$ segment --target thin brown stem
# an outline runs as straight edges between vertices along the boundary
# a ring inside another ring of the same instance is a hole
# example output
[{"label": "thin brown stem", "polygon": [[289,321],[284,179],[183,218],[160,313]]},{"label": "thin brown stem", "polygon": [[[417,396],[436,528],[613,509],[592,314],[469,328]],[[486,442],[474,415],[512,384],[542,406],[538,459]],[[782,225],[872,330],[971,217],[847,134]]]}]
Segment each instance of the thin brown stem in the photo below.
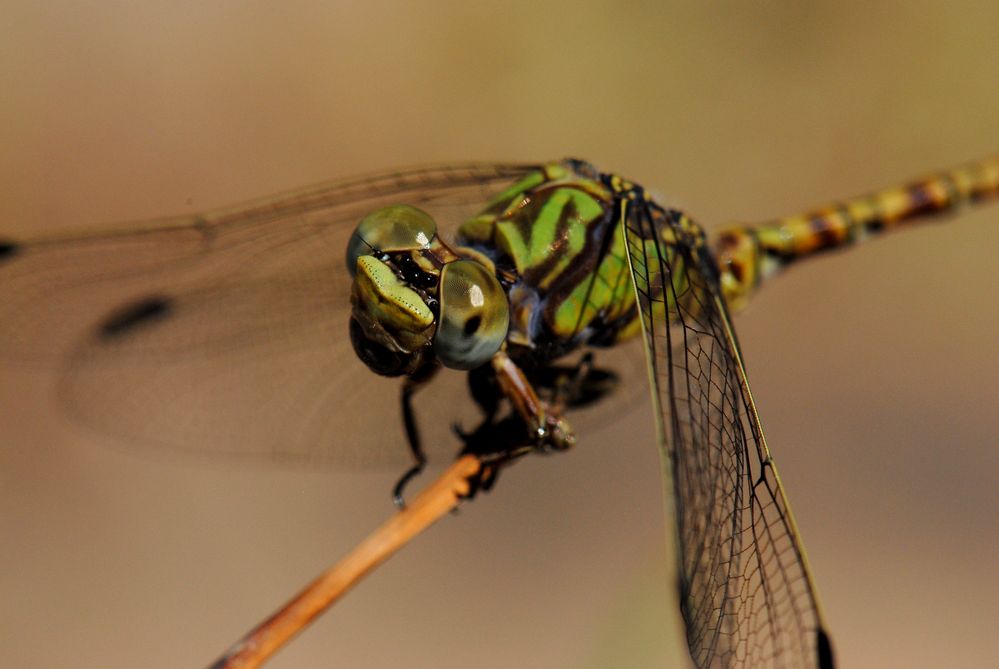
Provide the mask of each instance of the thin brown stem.
[{"label": "thin brown stem", "polygon": [[212,665],[210,669],[251,669],[259,666],[365,576],[421,532],[456,507],[470,491],[470,480],[481,472],[482,464],[475,456],[467,455],[459,459],[414,499],[411,504],[397,513],[353,549],[344,559],[322,574],[278,611],[251,631],[231,647]]}]

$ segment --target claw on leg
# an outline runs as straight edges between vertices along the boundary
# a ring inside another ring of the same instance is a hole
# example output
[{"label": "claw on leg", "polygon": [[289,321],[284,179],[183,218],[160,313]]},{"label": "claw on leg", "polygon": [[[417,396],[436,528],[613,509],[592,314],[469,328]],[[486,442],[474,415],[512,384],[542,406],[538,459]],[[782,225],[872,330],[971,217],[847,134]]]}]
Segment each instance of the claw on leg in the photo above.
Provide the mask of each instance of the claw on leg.
[{"label": "claw on leg", "polygon": [[393,504],[399,509],[404,509],[406,506],[404,495],[404,491],[409,482],[421,473],[425,467],[425,462],[421,462],[414,465],[402,475],[393,488]]},{"label": "claw on leg", "polygon": [[499,385],[503,393],[509,400],[532,434],[540,450],[566,450],[574,444],[575,438],[567,421],[561,417],[559,410],[540,399],[522,370],[510,358],[505,352],[501,351],[494,355],[491,362]]},{"label": "claw on leg", "polygon": [[401,398],[403,421],[408,444],[415,463],[406,471],[393,488],[393,502],[397,508],[405,508],[405,502],[403,494],[406,486],[410,481],[422,472],[426,464],[426,457],[422,447],[421,441],[412,403],[412,398],[416,391],[428,382],[435,372],[437,368],[432,368],[406,379],[402,387]]}]

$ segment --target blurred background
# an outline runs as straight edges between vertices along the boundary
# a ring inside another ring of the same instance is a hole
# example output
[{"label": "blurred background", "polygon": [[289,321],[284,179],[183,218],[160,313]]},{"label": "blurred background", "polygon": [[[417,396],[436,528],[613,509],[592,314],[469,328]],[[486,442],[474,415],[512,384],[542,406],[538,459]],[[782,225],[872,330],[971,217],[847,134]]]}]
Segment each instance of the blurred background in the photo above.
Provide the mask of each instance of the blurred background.
[{"label": "blurred background", "polygon": [[[5,2],[0,30],[0,234],[13,235],[200,210],[356,172],[435,161],[585,158],[634,178],[709,227],[778,216],[994,152],[999,146],[999,7],[994,3],[663,3],[55,2]],[[793,268],[735,319],[759,407],[811,558],[842,667],[997,666],[999,518],[998,313],[993,268],[999,241],[999,205]],[[144,459],[75,427],[58,413],[51,376],[3,369],[0,380],[0,664],[13,667],[201,667],[392,513],[388,492],[399,472],[274,471]],[[379,570],[268,666],[558,667],[667,666],[681,661],[669,597],[658,463],[649,411],[643,406],[587,435],[569,455],[528,461],[506,473],[497,488],[439,524]]]}]

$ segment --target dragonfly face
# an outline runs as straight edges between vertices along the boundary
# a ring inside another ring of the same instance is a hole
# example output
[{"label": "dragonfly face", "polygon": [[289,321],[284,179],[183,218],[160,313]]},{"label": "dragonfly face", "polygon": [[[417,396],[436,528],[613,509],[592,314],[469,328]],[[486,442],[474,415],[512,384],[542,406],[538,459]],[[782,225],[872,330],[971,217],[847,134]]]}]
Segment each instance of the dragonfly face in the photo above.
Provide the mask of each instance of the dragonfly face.
[{"label": "dragonfly face", "polygon": [[376,373],[388,376],[414,374],[438,361],[446,367],[463,370],[479,367],[498,351],[506,336],[509,323],[509,309],[506,295],[495,275],[492,263],[484,258],[464,259],[438,239],[434,220],[423,211],[407,205],[395,205],[378,210],[361,221],[348,243],[347,265],[354,278],[351,295],[352,312],[350,332],[355,351],[364,363]]}]

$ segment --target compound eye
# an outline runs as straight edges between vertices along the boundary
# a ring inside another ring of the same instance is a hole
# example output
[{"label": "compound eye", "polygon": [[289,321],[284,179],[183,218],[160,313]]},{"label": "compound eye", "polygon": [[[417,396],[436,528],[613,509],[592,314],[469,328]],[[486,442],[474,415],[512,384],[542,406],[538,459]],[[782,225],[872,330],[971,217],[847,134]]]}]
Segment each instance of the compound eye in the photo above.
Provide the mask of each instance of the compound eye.
[{"label": "compound eye", "polygon": [[444,365],[452,369],[467,370],[481,366],[499,349],[506,337],[509,325],[509,307],[506,294],[494,275],[480,263],[469,260],[460,260],[446,264],[442,271],[439,291],[440,309],[434,344],[435,354]]},{"label": "compound eye", "polygon": [[363,218],[355,229],[347,245],[346,262],[351,275],[355,275],[357,259],[362,256],[385,252],[413,250],[429,247],[436,234],[436,224],[431,216],[424,211],[408,205],[392,205],[375,211]]}]

